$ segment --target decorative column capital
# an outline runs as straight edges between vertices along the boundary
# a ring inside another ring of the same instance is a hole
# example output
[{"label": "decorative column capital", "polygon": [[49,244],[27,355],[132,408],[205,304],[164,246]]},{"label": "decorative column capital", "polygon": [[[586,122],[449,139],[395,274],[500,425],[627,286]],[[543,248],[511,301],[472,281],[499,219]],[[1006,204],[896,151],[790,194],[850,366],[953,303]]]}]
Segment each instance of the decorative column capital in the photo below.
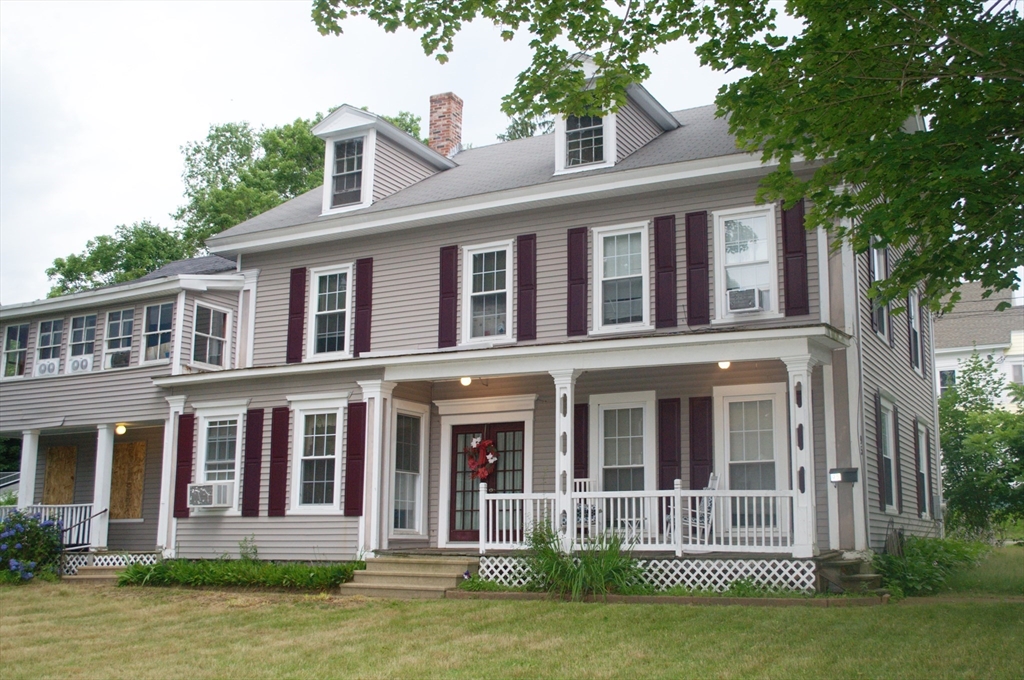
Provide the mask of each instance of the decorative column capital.
[{"label": "decorative column capital", "polygon": [[356,381],[363,393],[364,399],[380,396],[389,398],[398,383],[381,380],[368,380],[366,381]]},{"label": "decorative column capital", "polygon": [[549,371],[556,385],[574,385],[576,380],[584,371],[577,369],[557,369]]},{"label": "decorative column capital", "polygon": [[183,395],[167,396],[165,398],[169,405],[172,412],[180,413],[184,410],[184,406],[188,396]]},{"label": "decorative column capital", "polygon": [[809,374],[815,366],[823,364],[818,358],[810,354],[799,355],[780,357],[780,360],[786,364],[788,372],[792,373],[797,372],[805,372]]}]

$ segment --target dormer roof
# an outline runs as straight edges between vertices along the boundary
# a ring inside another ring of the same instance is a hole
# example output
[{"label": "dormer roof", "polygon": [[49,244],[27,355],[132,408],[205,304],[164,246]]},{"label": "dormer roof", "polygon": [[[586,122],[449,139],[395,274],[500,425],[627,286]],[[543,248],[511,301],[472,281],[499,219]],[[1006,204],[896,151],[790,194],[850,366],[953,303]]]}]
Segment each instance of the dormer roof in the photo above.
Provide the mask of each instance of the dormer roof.
[{"label": "dormer roof", "polygon": [[372,129],[427,164],[439,170],[443,170],[455,167],[456,163],[431,149],[423,143],[376,114],[343,103],[312,129],[313,134],[326,141],[335,140],[358,135]]}]

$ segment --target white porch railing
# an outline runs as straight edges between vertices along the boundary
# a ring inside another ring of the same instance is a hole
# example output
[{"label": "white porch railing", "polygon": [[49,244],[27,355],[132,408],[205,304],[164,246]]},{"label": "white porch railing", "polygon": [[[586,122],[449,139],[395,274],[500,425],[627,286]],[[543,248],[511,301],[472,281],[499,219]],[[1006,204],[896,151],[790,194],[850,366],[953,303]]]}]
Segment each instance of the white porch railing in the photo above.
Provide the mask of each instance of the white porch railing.
[{"label": "white porch railing", "polygon": [[[684,552],[790,552],[794,546],[793,515],[794,494],[790,491],[730,491],[682,489],[678,483],[673,490],[626,492],[586,491],[575,488],[571,496],[572,511],[566,528],[577,547],[590,540],[603,540],[614,534],[635,550]],[[524,547],[526,535],[538,520],[551,521],[555,514],[555,494],[489,494],[481,485],[480,553],[495,549],[519,549]]]},{"label": "white porch railing", "polygon": [[[30,505],[22,508],[21,512],[30,515],[38,514],[42,519],[47,520],[59,521],[63,531],[63,542],[65,546],[87,546],[90,542],[90,530],[91,524],[89,520],[92,514],[92,504],[72,504],[70,505]],[[0,521],[9,514],[18,508],[14,506],[0,506]]]}]

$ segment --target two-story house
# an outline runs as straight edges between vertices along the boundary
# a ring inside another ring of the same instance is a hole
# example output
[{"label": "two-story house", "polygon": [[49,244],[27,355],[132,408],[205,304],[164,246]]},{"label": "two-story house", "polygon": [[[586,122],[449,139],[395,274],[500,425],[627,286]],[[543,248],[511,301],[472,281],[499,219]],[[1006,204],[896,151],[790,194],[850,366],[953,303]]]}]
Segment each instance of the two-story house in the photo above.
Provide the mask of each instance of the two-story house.
[{"label": "two-story house", "polygon": [[[494,551],[519,548],[532,521],[551,520],[567,547],[617,531],[641,553],[811,557],[828,551],[880,548],[890,523],[911,533],[936,533],[940,491],[930,317],[918,305],[905,315],[871,304],[865,293],[873,280],[885,277],[890,255],[884,247],[861,255],[804,226],[804,205],[757,204],[757,182],[773,168],[738,148],[712,106],[669,112],[641,86],[631,86],[627,103],[610,115],[559,119],[552,134],[460,151],[462,101],[451,93],[431,98],[429,147],[371,113],[343,105],[313,129],[326,145],[323,186],[209,239],[208,250],[234,266],[210,275],[166,272],[131,285],[0,309],[6,367],[0,402],[0,433],[22,436],[26,502],[92,502],[91,511],[110,509],[110,539],[93,545],[122,548],[115,540],[119,438],[148,438],[143,503],[154,499],[145,540],[169,554],[198,558],[237,552],[239,540],[252,538],[266,559],[341,560],[399,550]],[[81,314],[96,317],[92,364],[84,376],[68,373]],[[79,447],[74,495],[55,496],[59,471],[67,446]],[[34,368],[54,346],[64,362],[51,378]],[[137,325],[122,331],[113,317],[129,298]],[[110,358],[126,335],[131,354],[124,370]],[[479,458],[476,441],[492,442],[493,464]],[[66,331],[55,341],[50,321],[60,318]]]}]

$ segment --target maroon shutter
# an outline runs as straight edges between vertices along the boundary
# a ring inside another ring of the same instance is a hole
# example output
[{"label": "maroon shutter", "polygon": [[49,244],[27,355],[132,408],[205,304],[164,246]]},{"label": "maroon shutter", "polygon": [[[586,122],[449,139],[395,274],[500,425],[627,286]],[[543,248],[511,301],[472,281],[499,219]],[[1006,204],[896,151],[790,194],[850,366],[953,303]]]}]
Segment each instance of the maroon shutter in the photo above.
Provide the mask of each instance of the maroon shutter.
[{"label": "maroon shutter", "polygon": [[926,482],[928,503],[928,509],[930,517],[934,520],[936,518],[935,507],[935,494],[933,486],[933,461],[934,459],[931,445],[930,428],[926,427],[926,447],[927,467],[926,465],[927,478]]},{"label": "maroon shutter", "polygon": [[923,516],[926,510],[925,497],[925,489],[920,461],[921,456],[918,418],[913,418],[913,427],[915,483],[916,487],[918,512],[919,517]]},{"label": "maroon shutter", "polygon": [[457,314],[458,292],[458,246],[447,246],[440,249],[440,289],[438,333],[438,348],[453,347],[457,345]]},{"label": "maroon shutter", "polygon": [[586,479],[590,477],[589,460],[589,404],[574,404],[574,437],[573,441],[574,469],[574,479]]},{"label": "maroon shutter", "polygon": [[368,352],[371,348],[371,330],[373,286],[373,258],[364,258],[356,261],[355,266],[355,322],[353,355],[357,357],[363,352]]},{"label": "maroon shutter", "polygon": [[680,478],[681,472],[681,400],[677,398],[658,400],[658,488],[664,490],[670,490],[674,488],[674,480]]},{"label": "maroon shutter", "polygon": [[287,407],[275,407],[272,411],[270,454],[268,516],[276,517],[285,515],[288,469],[288,445],[291,410]]},{"label": "maroon shutter", "polygon": [[305,301],[307,270],[303,267],[290,270],[290,280],[286,363],[301,363],[303,354],[303,328],[306,308]]},{"label": "maroon shutter", "polygon": [[517,239],[517,340],[536,340],[536,334],[536,238],[535,234],[519,235]]},{"label": "maroon shutter", "polygon": [[[886,328],[887,337],[890,347],[894,347],[893,323],[892,316],[889,310],[889,305],[886,305],[887,310],[886,314],[887,330]],[[888,279],[890,275],[890,251],[887,246],[884,253],[885,278]]]},{"label": "maroon shutter", "polygon": [[882,419],[881,396],[877,391],[874,396],[876,445],[877,456],[878,488],[880,508],[884,512],[886,508],[885,495],[885,485],[887,481],[885,478],[883,448]]},{"label": "maroon shutter", "polygon": [[568,230],[568,286],[567,309],[567,336],[578,336],[587,334],[588,260],[587,255],[588,228],[583,227]]},{"label": "maroon shutter", "polygon": [[782,212],[784,266],[785,316],[809,315],[809,297],[808,288],[806,231],[804,221],[804,200],[802,199],[791,208]]},{"label": "maroon shutter", "polygon": [[895,494],[896,498],[897,512],[902,514],[903,510],[902,475],[902,462],[900,450],[900,432],[899,425],[898,408],[894,404],[893,411],[894,449],[893,453],[895,470],[896,484]]},{"label": "maroon shutter", "polygon": [[707,230],[707,212],[696,212],[685,215],[686,231],[687,293],[687,322],[689,326],[710,324],[709,294],[709,264]]},{"label": "maroon shutter", "polygon": [[674,215],[655,218],[654,223],[655,259],[655,324],[657,328],[677,327],[676,253],[676,224]]},{"label": "maroon shutter", "polygon": [[713,469],[713,402],[712,397],[691,397],[689,401],[690,449],[690,489],[700,490],[707,487],[710,475]]},{"label": "maroon shutter", "polygon": [[174,505],[173,517],[178,518],[188,518],[190,514],[188,504],[188,486],[191,482],[193,469],[194,447],[195,418],[194,414],[180,414],[178,420],[177,461],[175,482]]},{"label": "maroon shutter", "polygon": [[366,402],[351,402],[347,408],[348,414],[346,446],[346,458],[344,512],[345,516],[363,516],[363,498],[365,463]]},{"label": "maroon shutter", "polygon": [[[875,276],[874,271],[874,248],[872,244],[867,251],[868,261],[868,286],[870,287],[874,281]],[[870,320],[872,331],[878,332],[876,312],[875,314],[876,304],[870,297],[868,300],[869,304]]]},{"label": "maroon shutter", "polygon": [[246,414],[244,457],[244,475],[242,493],[242,516],[249,517],[259,517],[260,493],[263,445],[264,409],[250,409]]}]

